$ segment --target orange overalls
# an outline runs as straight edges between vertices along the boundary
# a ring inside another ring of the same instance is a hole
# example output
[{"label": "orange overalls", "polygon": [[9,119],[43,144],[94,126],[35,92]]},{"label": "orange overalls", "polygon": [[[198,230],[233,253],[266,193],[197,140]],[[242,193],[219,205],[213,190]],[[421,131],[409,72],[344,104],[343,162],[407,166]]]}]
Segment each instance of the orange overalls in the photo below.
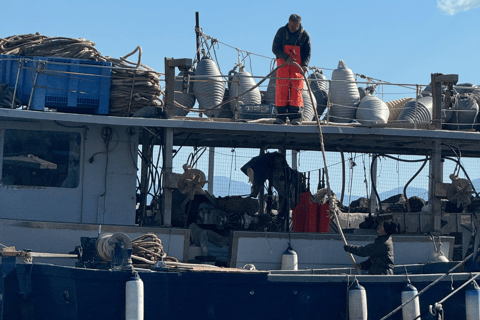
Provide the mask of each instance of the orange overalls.
[{"label": "orange overalls", "polygon": [[[292,106],[299,107],[303,107],[303,101],[302,97],[303,87],[303,76],[296,65],[290,65],[286,64],[281,68],[277,70],[276,90],[275,101],[275,106],[280,107]],[[284,52],[294,59],[300,66],[302,62],[300,50],[300,46],[286,45],[284,47]],[[277,60],[277,66],[283,64],[285,61],[279,58]]]}]

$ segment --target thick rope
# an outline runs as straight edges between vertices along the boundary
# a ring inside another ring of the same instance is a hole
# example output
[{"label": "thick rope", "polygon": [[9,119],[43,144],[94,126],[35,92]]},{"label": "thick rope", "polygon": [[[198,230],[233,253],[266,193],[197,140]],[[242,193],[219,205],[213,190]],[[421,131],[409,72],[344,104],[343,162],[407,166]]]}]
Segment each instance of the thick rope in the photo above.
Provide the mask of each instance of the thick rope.
[{"label": "thick rope", "polygon": [[[325,166],[325,172],[327,188],[327,196],[330,210],[333,214],[334,220],[338,228],[340,234],[345,245],[348,244],[340,224],[337,213],[338,208],[335,202],[335,200],[332,196],[329,179],[324,141],[322,129],[318,113],[316,108],[314,108],[315,115],[316,121],[318,128],[319,138],[321,147],[322,155]],[[307,86],[311,101],[314,101],[313,96],[310,85],[306,76],[301,66],[297,63],[293,62],[299,69],[305,80]],[[349,255],[358,273],[360,272],[353,254],[349,253]]]},{"label": "thick rope", "polygon": [[132,259],[144,262],[148,264],[153,264],[157,261],[165,260],[169,261],[178,262],[177,258],[167,256],[167,254],[164,250],[161,240],[155,234],[151,233],[147,233],[132,240]]}]

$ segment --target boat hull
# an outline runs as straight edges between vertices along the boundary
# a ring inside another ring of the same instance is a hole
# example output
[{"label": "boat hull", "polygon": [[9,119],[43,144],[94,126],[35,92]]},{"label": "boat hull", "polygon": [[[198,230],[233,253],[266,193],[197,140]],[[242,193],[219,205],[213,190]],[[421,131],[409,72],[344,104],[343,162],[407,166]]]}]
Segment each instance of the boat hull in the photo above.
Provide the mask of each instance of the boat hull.
[{"label": "boat hull", "polygon": [[[347,287],[355,280],[355,275],[335,275],[294,273],[274,274],[266,272],[156,272],[139,270],[139,274],[144,283],[145,293],[145,319],[284,319],[347,319]],[[125,319],[125,283],[132,276],[130,271],[118,271],[83,269],[42,264],[19,265],[4,278],[4,290],[3,319]],[[357,280],[367,291],[368,319],[380,319],[401,304],[401,293],[407,283],[406,275],[382,276],[357,275]],[[472,274],[460,273],[446,277],[420,296],[421,313],[427,312],[429,306],[442,299],[470,278]],[[443,303],[446,319],[465,319],[465,293],[464,288]],[[419,291],[438,278],[439,274],[425,275],[409,275],[411,282]],[[389,319],[402,319],[400,310]]]}]

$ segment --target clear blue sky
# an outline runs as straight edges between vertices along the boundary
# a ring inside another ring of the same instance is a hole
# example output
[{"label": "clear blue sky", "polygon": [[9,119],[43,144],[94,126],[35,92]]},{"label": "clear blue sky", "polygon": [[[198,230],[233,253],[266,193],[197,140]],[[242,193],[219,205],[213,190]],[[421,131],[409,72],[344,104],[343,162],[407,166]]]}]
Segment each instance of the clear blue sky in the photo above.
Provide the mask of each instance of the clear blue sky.
[{"label": "clear blue sky", "polygon": [[[128,53],[139,45],[143,48],[143,62],[158,71],[164,71],[164,57],[193,58],[195,53],[195,10],[200,12],[200,23],[205,33],[235,47],[272,58],[271,45],[274,35],[278,28],[286,23],[290,14],[295,13],[301,15],[304,28],[310,33],[312,41],[312,66],[335,69],[341,58],[354,72],[396,83],[428,84],[431,72],[459,73],[461,82],[480,84],[480,45],[478,41],[478,33],[480,29],[480,0],[403,0],[283,1],[141,1],[90,1],[66,1],[54,0],[32,1],[17,0],[12,1],[0,1],[0,37],[37,32],[49,36],[82,37],[94,41],[98,50],[105,56],[119,57]],[[221,45],[217,51],[222,73],[227,73],[237,61],[237,51]],[[268,59],[254,58],[252,62],[253,72],[256,76],[266,75],[271,67]]]}]

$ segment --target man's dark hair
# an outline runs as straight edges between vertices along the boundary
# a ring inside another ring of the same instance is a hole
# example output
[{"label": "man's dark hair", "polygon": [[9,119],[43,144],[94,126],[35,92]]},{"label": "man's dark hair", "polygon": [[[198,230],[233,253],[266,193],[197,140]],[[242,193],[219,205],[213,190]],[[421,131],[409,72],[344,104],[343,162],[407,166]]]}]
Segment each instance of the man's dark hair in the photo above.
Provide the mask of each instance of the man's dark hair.
[{"label": "man's dark hair", "polygon": [[301,17],[297,14],[291,14],[289,18],[289,21],[296,22],[301,22]]}]

